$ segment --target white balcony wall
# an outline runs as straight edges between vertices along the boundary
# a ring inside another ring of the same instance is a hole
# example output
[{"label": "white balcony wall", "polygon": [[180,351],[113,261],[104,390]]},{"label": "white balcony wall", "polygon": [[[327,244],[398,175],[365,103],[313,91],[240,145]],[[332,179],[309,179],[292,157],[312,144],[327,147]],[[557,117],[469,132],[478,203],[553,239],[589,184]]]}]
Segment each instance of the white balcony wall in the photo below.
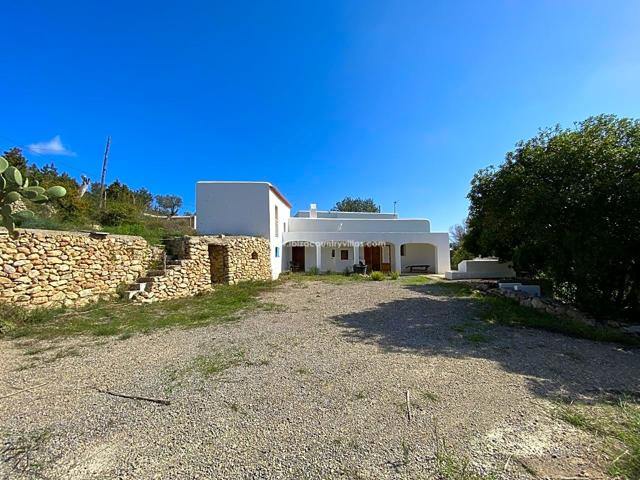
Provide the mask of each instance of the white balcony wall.
[{"label": "white balcony wall", "polygon": [[315,219],[309,218],[291,217],[289,220],[289,232],[317,232],[368,233],[395,232],[426,233],[430,233],[430,224],[428,220],[424,219],[339,219],[319,218]]}]

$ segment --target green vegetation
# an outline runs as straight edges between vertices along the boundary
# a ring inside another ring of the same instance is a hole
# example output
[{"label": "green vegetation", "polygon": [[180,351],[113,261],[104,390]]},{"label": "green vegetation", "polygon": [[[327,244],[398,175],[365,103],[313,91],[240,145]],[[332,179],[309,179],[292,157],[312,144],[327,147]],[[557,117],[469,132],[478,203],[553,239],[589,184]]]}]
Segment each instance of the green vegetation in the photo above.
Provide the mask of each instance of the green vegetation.
[{"label": "green vegetation", "polygon": [[463,335],[463,338],[469,342],[478,344],[479,343],[484,343],[489,341],[489,337],[481,333],[476,332],[474,333],[470,333]]},{"label": "green vegetation", "polygon": [[[53,230],[100,230],[115,234],[138,235],[147,239],[150,243],[157,244],[165,237],[193,234],[193,229],[186,223],[162,217],[176,215],[183,201],[178,197],[170,195],[153,195],[144,188],[134,190],[117,180],[106,187],[105,194],[105,206],[101,207],[101,192],[100,185],[96,183],[91,184],[89,179],[84,176],[82,184],[68,174],[59,172],[53,164],[42,166],[30,165],[17,147],[4,153],[6,163],[5,174],[17,181],[16,172],[22,170],[29,176],[30,181],[28,185],[22,184],[23,191],[22,196],[28,200],[35,215],[21,213],[14,219],[16,226],[23,228],[37,228]],[[37,185],[60,185],[45,190]],[[49,202],[44,201],[43,195],[51,198]],[[5,163],[0,161],[0,171]],[[9,199],[15,202],[14,195]]]},{"label": "green vegetation", "polygon": [[40,452],[51,437],[52,431],[49,427],[42,429],[38,429],[16,436],[8,436],[3,439],[3,445],[0,451],[0,460],[5,463],[11,466],[14,473],[19,473],[29,477],[34,476],[36,479],[40,477],[39,471],[44,465],[36,458]]},{"label": "green vegetation", "polygon": [[193,365],[192,369],[204,377],[208,377],[216,375],[231,367],[236,366],[243,362],[245,353],[240,350],[233,349],[231,350],[226,350],[198,356],[193,360]]},{"label": "green vegetation", "polygon": [[342,284],[356,281],[355,282],[367,280],[367,277],[360,275],[347,275],[335,273],[326,273],[301,272],[297,273],[292,273],[286,276],[286,278],[300,285],[304,282],[311,281],[320,281],[335,284]]},{"label": "green vegetation", "polygon": [[595,435],[604,439],[606,452],[611,461],[608,471],[611,476],[627,480],[640,479],[640,405],[637,398],[622,396],[611,398],[591,404],[569,404],[560,406],[557,415],[564,421],[580,429]]},{"label": "green vegetation", "polygon": [[15,206],[16,202],[30,202],[36,205],[46,204],[51,200],[61,198],[66,195],[66,188],[59,186],[51,186],[47,189],[40,186],[38,180],[31,180],[23,176],[22,172],[15,165],[10,165],[9,161],[0,155],[0,218],[4,227],[8,230],[9,234],[12,238],[17,238],[19,234],[15,228],[17,223],[28,220],[33,219],[35,215],[32,210],[26,209],[15,211]]},{"label": "green vegetation", "polygon": [[505,162],[498,168],[491,167],[480,171],[474,177],[469,195],[470,207],[463,247],[471,253],[497,257],[512,261],[516,271],[552,281],[555,296],[576,304],[583,310],[600,317],[625,317],[632,321],[640,319],[640,250],[637,245],[640,234],[640,163],[637,158],[640,147],[640,120],[601,115],[576,124],[572,129],[545,129],[532,139],[518,143],[514,151],[507,153]]},{"label": "green vegetation", "polygon": [[[563,334],[574,337],[634,346],[640,345],[640,339],[615,329],[604,326],[591,326],[579,321],[567,317],[560,319],[554,315],[521,305],[512,299],[484,294],[474,291],[472,284],[461,282],[449,282],[426,276],[412,276],[402,278],[403,284],[410,286],[428,285],[431,291],[440,295],[472,299],[480,309],[480,318],[490,324],[498,324],[516,327],[523,327],[534,328]],[[487,340],[477,336],[472,336],[466,340],[480,342]],[[454,327],[460,334],[466,331],[463,325]]]},{"label": "green vegetation", "polygon": [[380,213],[380,207],[376,204],[372,198],[354,198],[347,196],[342,200],[336,203],[332,209],[333,211],[350,212],[363,212]]},{"label": "green vegetation", "polygon": [[3,320],[2,334],[9,338],[29,337],[39,339],[49,339],[59,337],[78,335],[109,336],[116,335],[122,338],[135,333],[144,333],[158,328],[175,327],[192,327],[235,320],[241,310],[256,308],[259,304],[258,295],[262,292],[275,287],[279,282],[243,282],[236,285],[221,285],[213,292],[189,298],[172,300],[144,305],[138,305],[122,302],[107,302],[90,305],[76,310],[54,309],[39,309],[28,311],[0,303],[0,316]]},{"label": "green vegetation", "polygon": [[429,391],[422,391],[421,393],[420,391],[420,396],[426,401],[434,403],[438,401],[438,396],[435,394]]},{"label": "green vegetation", "polygon": [[619,330],[602,326],[591,326],[579,321],[569,318],[560,319],[556,316],[521,305],[512,299],[483,295],[476,298],[482,306],[482,317],[485,321],[504,325],[535,328],[560,333],[574,337],[600,341],[611,342],[629,345],[640,345],[640,339],[624,333]]},{"label": "green vegetation", "polygon": [[377,281],[381,281],[385,279],[385,276],[383,272],[378,271],[374,271],[369,275],[370,280]]},{"label": "green vegetation", "polygon": [[466,224],[456,224],[449,229],[451,261],[451,266],[453,269],[457,269],[460,262],[464,260],[469,260],[475,257],[470,252],[466,250],[463,244],[467,232],[467,228]]},{"label": "green vegetation", "polygon": [[493,480],[498,477],[493,473],[485,474],[479,473],[473,466],[468,456],[460,454],[454,451],[447,445],[446,441],[438,436],[437,429],[434,434],[435,438],[436,448],[435,455],[438,478],[442,480]]}]

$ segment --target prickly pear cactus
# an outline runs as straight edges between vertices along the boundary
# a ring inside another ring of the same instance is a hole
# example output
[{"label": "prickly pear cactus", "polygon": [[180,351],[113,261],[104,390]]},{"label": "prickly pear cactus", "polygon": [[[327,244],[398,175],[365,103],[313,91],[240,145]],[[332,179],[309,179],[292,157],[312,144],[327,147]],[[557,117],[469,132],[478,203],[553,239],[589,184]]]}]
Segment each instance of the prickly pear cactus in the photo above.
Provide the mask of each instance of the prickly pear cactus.
[{"label": "prickly pear cactus", "polygon": [[37,181],[30,182],[28,178],[24,178],[18,169],[10,165],[4,157],[0,156],[0,219],[3,225],[9,232],[11,238],[17,238],[19,234],[15,228],[18,221],[34,218],[34,213],[29,210],[22,210],[18,212],[13,211],[12,204],[19,200],[25,199],[37,204],[45,203],[55,198],[63,197],[66,193],[65,188],[58,186],[54,186],[47,189],[40,187]]}]

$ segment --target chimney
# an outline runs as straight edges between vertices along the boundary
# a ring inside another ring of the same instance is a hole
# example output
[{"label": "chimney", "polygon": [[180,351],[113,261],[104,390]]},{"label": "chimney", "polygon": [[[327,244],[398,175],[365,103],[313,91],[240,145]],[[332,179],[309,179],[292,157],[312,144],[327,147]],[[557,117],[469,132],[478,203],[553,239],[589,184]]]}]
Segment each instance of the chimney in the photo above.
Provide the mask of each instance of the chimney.
[{"label": "chimney", "polygon": [[315,203],[311,203],[310,206],[309,214],[309,218],[317,218],[317,206]]}]

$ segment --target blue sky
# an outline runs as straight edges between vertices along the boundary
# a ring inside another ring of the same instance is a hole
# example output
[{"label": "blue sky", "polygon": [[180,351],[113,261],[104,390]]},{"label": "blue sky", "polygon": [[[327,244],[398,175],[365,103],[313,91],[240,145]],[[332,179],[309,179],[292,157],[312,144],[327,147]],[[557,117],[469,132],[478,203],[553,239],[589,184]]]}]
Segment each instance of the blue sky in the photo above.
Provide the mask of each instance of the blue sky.
[{"label": "blue sky", "polygon": [[539,127],[570,123],[601,112],[638,117],[640,102],[640,3],[636,1],[388,1],[144,2],[106,2],[49,1],[4,2],[2,13],[0,149],[32,145],[28,158],[38,163],[53,162],[75,176],[85,173],[97,182],[106,135],[113,137],[108,177],[156,192],[183,195],[187,209],[194,209],[194,185],[197,180],[267,180],[277,185],[298,210],[312,202],[326,209],[346,195],[372,197],[388,212],[396,199],[401,216],[431,218],[434,229],[444,230],[466,217],[468,184],[476,170],[500,162],[517,141],[534,135]]}]

